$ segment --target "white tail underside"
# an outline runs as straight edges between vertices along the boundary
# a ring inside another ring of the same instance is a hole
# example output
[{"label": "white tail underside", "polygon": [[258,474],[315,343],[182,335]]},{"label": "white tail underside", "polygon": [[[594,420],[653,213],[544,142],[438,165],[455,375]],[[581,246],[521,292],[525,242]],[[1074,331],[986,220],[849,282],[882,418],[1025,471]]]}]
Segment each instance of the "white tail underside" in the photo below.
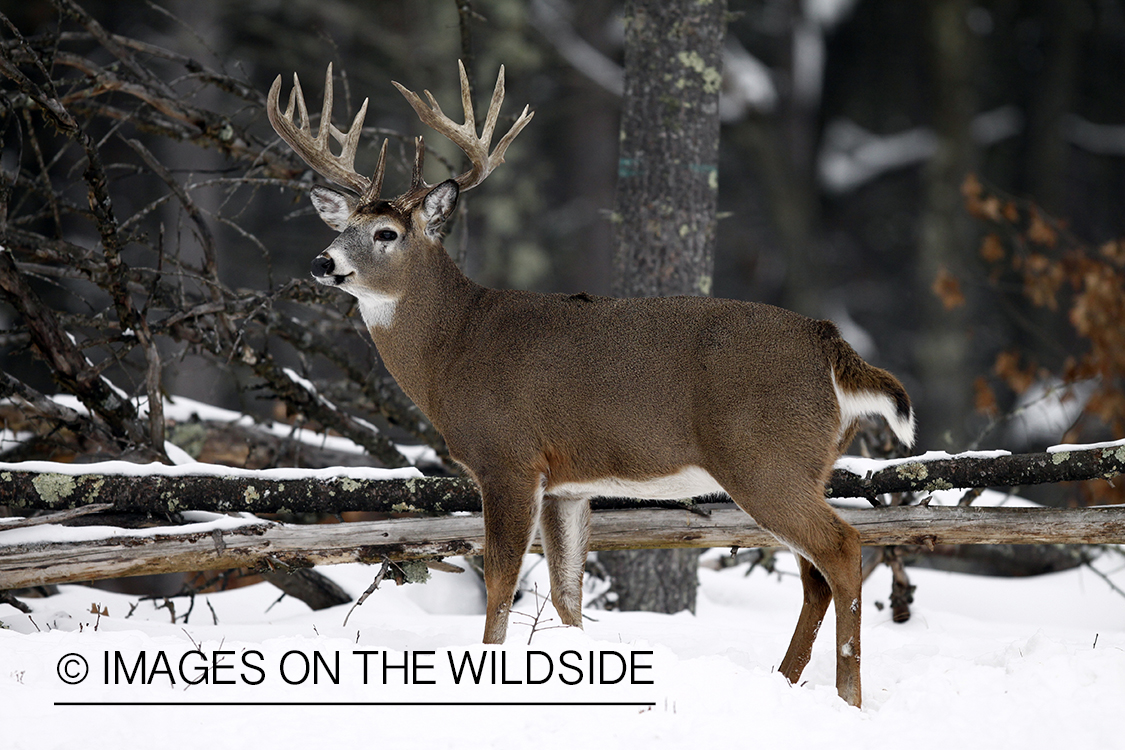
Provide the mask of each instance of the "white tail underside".
[{"label": "white tail underside", "polygon": [[915,436],[915,425],[913,410],[905,419],[899,414],[895,402],[888,394],[880,392],[862,391],[847,392],[840,388],[833,374],[833,385],[838,401],[841,414],[840,437],[856,418],[868,415],[876,415],[884,417],[895,436],[907,447],[913,447]]}]

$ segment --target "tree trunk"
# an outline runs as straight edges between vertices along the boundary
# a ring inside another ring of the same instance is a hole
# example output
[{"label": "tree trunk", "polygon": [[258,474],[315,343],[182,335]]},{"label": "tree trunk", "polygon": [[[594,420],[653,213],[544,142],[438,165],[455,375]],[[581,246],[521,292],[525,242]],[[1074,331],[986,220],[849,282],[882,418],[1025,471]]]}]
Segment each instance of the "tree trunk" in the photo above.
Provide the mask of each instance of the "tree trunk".
[{"label": "tree trunk", "polygon": [[626,5],[625,78],[618,179],[613,218],[616,230],[614,294],[628,297],[710,293],[716,220],[717,168],[719,128],[718,105],[725,2],[634,0]]},{"label": "tree trunk", "polygon": [[940,300],[934,291],[938,278],[961,278],[973,259],[973,227],[964,209],[960,187],[975,162],[976,153],[970,129],[977,102],[974,82],[976,43],[964,20],[972,4],[967,0],[942,0],[929,4],[928,37],[934,99],[933,123],[937,138],[937,150],[925,169],[925,203],[921,219],[916,283],[922,318],[916,354],[921,384],[916,391],[916,410],[921,431],[919,444],[958,449],[966,443],[967,418],[971,415],[971,374],[978,371],[969,364],[972,295],[958,305],[952,296]]},{"label": "tree trunk", "polygon": [[[718,100],[721,77],[721,46],[725,25],[726,1],[703,3],[680,0],[632,0],[626,4],[625,77],[618,179],[613,218],[616,234],[613,292],[619,296],[710,295],[717,208],[719,119]],[[669,612],[695,609],[698,552],[694,550],[646,550],[603,553],[598,559],[611,579],[618,609]]]}]

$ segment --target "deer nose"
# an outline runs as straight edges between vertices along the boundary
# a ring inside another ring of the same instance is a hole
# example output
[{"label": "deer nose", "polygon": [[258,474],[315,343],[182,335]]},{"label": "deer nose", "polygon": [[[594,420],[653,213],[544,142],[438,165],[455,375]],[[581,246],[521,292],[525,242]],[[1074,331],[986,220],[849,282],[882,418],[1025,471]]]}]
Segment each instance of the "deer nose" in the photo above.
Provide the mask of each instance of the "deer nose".
[{"label": "deer nose", "polygon": [[334,262],[330,257],[323,255],[318,255],[313,260],[311,266],[311,271],[314,277],[322,277],[331,273],[334,268]]}]

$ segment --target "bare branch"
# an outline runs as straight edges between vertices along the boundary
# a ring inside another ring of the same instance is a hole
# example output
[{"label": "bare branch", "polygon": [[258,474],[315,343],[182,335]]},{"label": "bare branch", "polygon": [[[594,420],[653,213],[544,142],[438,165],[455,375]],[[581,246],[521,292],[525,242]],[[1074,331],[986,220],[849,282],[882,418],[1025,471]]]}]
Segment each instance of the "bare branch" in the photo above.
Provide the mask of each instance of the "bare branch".
[{"label": "bare branch", "polygon": [[[299,512],[387,511],[433,513],[481,510],[480,498],[475,485],[469,479],[428,477],[370,482],[336,479],[320,479],[281,481],[264,477],[198,475],[185,477],[154,475],[127,477],[98,473],[97,465],[90,465],[89,473],[54,474],[72,490],[65,496],[39,494],[35,482],[41,474],[2,464],[5,479],[0,484],[0,503],[23,508],[61,509],[113,496],[117,510],[152,512],[169,510],[165,498],[173,493],[178,507],[217,511],[273,512],[282,509]],[[843,470],[835,471],[825,491],[829,497],[865,497],[866,493],[919,492],[977,486],[1008,486],[1110,478],[1125,473],[1125,447],[1116,445],[1052,453],[1019,454],[985,458],[964,456],[940,460],[894,464],[865,478]],[[595,509],[662,507],[665,501],[656,501],[601,498],[593,502]],[[730,503],[726,497],[700,498],[695,504]],[[1105,530],[1110,536],[1123,532],[1121,528]],[[962,506],[966,513],[976,510],[971,506]],[[678,506],[690,511],[690,505]]]}]

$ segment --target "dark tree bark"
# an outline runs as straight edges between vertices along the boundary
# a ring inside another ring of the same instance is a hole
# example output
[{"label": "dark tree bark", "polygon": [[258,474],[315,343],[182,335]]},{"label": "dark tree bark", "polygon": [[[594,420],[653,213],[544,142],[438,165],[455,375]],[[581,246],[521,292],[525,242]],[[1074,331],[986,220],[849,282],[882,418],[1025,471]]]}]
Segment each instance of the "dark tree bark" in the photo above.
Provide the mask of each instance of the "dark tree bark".
[{"label": "dark tree bark", "polygon": [[[721,46],[725,24],[726,2],[697,3],[686,0],[633,0],[626,4],[625,78],[618,180],[613,216],[616,232],[613,292],[619,296],[709,295],[711,291],[717,206],[719,121],[718,99],[721,76]],[[603,553],[598,559],[611,579],[618,609],[669,612],[695,609],[698,550],[646,550]]]},{"label": "dark tree bark", "polygon": [[943,0],[928,4],[928,52],[934,95],[933,124],[937,138],[936,151],[925,169],[925,202],[920,223],[916,283],[922,318],[915,359],[922,386],[915,390],[916,410],[921,431],[919,444],[945,448],[960,448],[966,444],[966,421],[972,413],[971,374],[978,371],[970,365],[971,351],[969,329],[973,318],[971,298],[949,309],[933,291],[940,277],[962,278],[973,259],[973,226],[963,207],[960,186],[976,162],[977,152],[970,128],[977,108],[976,81],[977,44],[964,19],[972,4],[967,0]]},{"label": "dark tree bark", "polygon": [[614,295],[631,297],[710,293],[716,219],[717,167],[719,131],[718,101],[725,2],[698,3],[685,1],[634,0],[626,5],[625,78],[618,179],[613,218],[616,231]]}]

